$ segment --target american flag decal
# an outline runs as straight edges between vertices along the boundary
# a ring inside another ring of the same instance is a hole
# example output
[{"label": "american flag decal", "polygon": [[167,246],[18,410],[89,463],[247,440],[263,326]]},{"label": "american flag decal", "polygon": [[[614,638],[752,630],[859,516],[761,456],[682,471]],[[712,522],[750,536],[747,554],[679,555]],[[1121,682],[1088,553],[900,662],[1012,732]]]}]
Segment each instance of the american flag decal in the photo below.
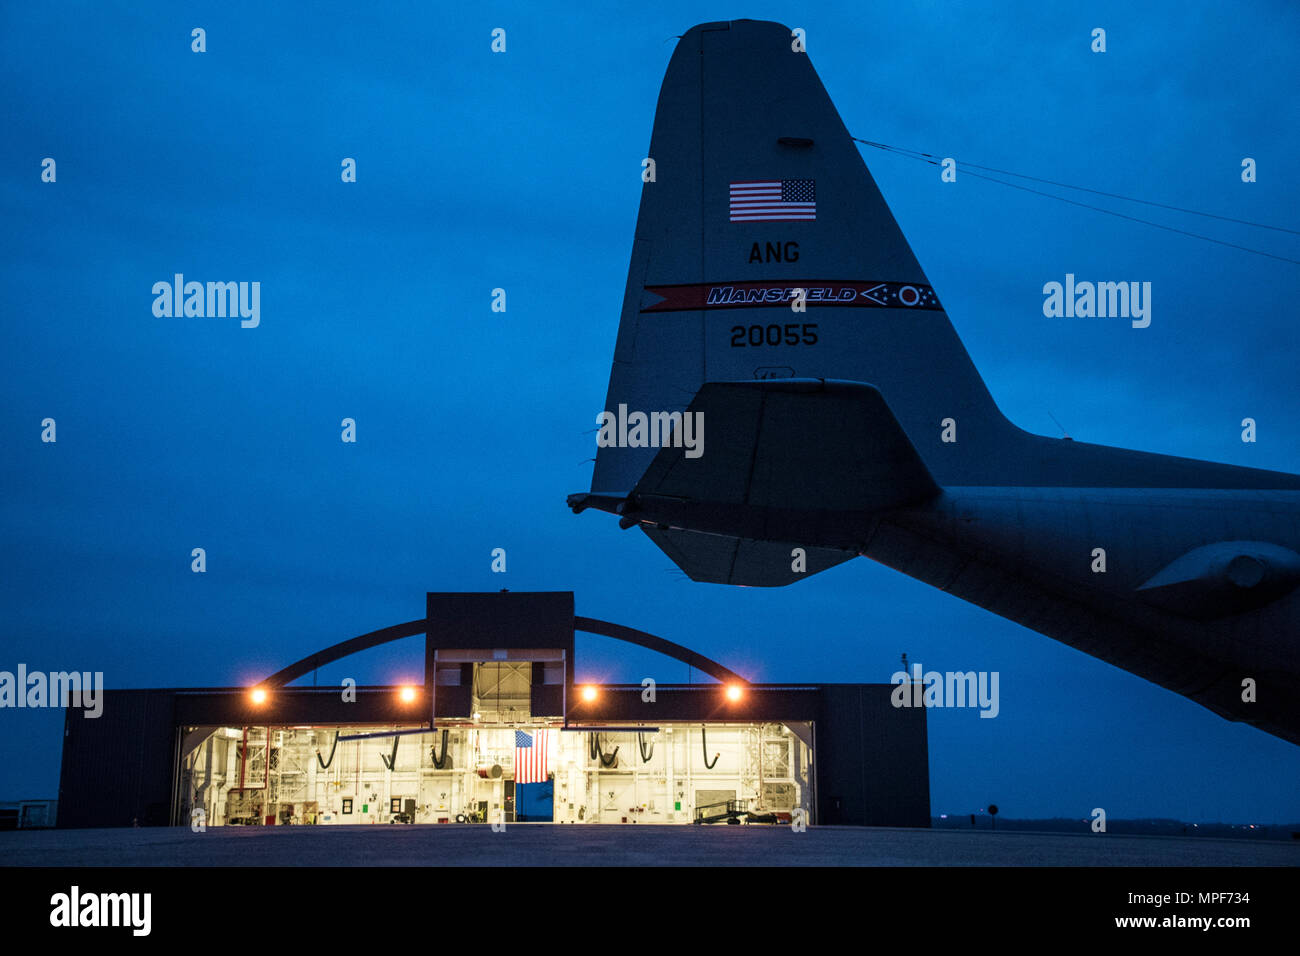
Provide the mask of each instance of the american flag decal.
[{"label": "american flag decal", "polygon": [[731,182],[729,189],[729,205],[730,221],[791,221],[816,220],[815,180],[778,180]]},{"label": "american flag decal", "polygon": [[514,774],[515,784],[545,782],[548,778],[547,753],[547,730],[541,729],[532,734],[520,730],[516,730],[516,740]]}]

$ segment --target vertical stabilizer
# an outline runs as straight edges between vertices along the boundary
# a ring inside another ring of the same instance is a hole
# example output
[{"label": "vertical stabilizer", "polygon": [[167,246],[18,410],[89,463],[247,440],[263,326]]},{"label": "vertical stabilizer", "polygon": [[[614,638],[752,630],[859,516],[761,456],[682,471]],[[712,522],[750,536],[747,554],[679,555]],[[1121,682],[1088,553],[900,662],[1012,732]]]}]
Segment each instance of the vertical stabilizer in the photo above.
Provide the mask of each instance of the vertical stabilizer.
[{"label": "vertical stabilizer", "polygon": [[[1021,434],[1000,415],[816,73],[788,28],[776,23],[746,20],[696,25],[678,43],[660,93],[649,154],[655,165],[655,180],[644,185],[605,409],[646,412],[684,410],[705,382],[824,378],[866,383],[877,387],[938,484],[977,484],[997,449]],[[654,447],[608,447],[599,449],[591,490],[614,493],[632,489],[655,455]],[[942,420],[954,420],[959,442],[941,442]],[[791,308],[798,289],[805,290],[806,311]]]}]

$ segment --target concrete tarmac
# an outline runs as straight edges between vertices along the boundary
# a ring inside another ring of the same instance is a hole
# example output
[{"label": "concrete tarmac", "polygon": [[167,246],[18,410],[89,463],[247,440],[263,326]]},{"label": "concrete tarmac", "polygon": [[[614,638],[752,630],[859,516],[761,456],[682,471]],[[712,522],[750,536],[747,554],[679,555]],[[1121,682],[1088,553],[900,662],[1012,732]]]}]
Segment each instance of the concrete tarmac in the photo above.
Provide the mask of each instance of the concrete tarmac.
[{"label": "concrete tarmac", "polygon": [[501,833],[485,825],[432,825],[221,827],[197,834],[185,827],[0,832],[0,865],[7,866],[450,866],[1072,866],[1300,866],[1300,841],[1237,840],[1152,836],[840,827],[812,827],[796,833],[787,826],[703,826],[507,824]]}]

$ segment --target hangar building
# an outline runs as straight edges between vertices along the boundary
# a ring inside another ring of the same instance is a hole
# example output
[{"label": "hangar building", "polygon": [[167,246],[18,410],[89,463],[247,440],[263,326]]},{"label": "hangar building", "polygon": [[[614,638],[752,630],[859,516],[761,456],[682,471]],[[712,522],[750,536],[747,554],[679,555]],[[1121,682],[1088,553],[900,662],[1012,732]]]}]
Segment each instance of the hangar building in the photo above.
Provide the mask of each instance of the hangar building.
[{"label": "hangar building", "polygon": [[[644,632],[575,614],[572,592],[428,593],[426,618],[373,631],[312,654],[249,688],[109,690],[97,720],[74,708],[67,711],[59,797],[59,827],[158,825],[247,825],[494,822],[615,823],[785,823],[930,826],[926,708],[894,708],[889,684],[756,684],[690,649]],[[718,683],[596,686],[575,683],[575,631],[602,635],[664,653],[713,677]],[[315,688],[289,685],[326,664],[379,645],[425,633],[425,677],[422,685]]]}]

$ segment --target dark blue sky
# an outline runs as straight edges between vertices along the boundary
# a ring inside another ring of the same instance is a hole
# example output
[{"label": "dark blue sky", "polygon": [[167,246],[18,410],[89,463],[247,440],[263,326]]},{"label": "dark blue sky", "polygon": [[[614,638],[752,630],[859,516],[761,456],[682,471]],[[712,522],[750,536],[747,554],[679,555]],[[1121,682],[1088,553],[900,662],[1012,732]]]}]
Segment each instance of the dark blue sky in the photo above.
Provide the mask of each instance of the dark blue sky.
[{"label": "dark blue sky", "polygon": [[[600,514],[570,515],[563,497],[588,487],[656,98],[675,35],[700,21],[747,15],[805,28],[811,57],[851,132],[864,138],[1225,215],[1296,226],[1300,15],[1290,4],[1097,4],[1089,14],[1045,11],[1042,4],[699,5],[664,2],[614,12],[547,12],[532,4],[488,4],[471,14],[424,4],[345,4],[286,14],[256,4],[164,5],[154,14],[96,3],[0,9],[0,84],[7,125],[0,142],[1,522],[0,669],[101,670],[112,688],[249,682],[308,652],[370,629],[422,616],[425,590],[575,590],[578,612],[638,627],[697,648],[758,680],[887,681],[902,651],[931,669],[1000,671],[1001,713],[930,712],[933,810],[964,814],[996,801],[1006,816],[1160,816],[1252,822],[1300,819],[1300,748],[1212,715],[1192,702],[863,559],[783,590],[691,584],[648,540]],[[945,186],[933,167],[869,149],[865,157],[999,406],[1022,428],[1057,435],[1050,413],[1077,439],[1287,471],[1300,470],[1295,309],[1300,267],[1161,232],[967,177]],[[61,712],[5,711],[0,799],[53,795],[57,789]],[[1070,272],[1081,278],[1152,281],[1153,324],[1141,331],[1122,320],[1044,319],[1041,286]],[[193,279],[261,281],[261,327],[245,331],[235,319],[155,319],[150,288],[178,271]],[[686,667],[592,638],[580,642],[580,677],[684,680]],[[1161,213],[1168,223],[1300,258],[1296,238]],[[401,649],[320,675],[386,682],[419,665]],[[1257,418],[1259,443],[1243,445],[1238,422]],[[190,573],[191,548],[207,548],[208,573]],[[39,442],[42,418],[58,420],[58,444]],[[342,157],[357,158],[358,183],[340,183]],[[507,548],[508,574],[490,573],[492,548]],[[343,417],[358,421],[357,445],[338,440]],[[490,30],[507,29],[508,53],[490,53]],[[1090,53],[1090,30],[1107,29],[1108,53]],[[1258,160],[1258,183],[1240,182],[1242,157]],[[207,29],[207,54],[189,51],[193,26]],[[58,183],[39,181],[45,156],[57,159]],[[490,311],[492,288],[508,290],[508,312]]]}]

